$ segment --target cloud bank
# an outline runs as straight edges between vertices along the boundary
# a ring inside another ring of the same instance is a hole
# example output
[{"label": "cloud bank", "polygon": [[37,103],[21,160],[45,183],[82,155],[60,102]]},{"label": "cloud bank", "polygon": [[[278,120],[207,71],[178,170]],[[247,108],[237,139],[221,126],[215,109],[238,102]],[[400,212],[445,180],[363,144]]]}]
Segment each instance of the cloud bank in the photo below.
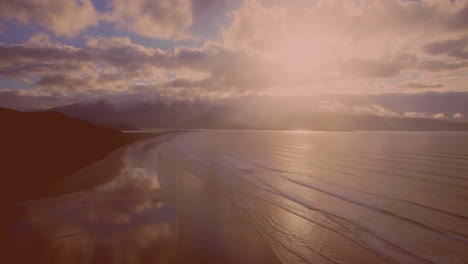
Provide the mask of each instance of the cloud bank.
[{"label": "cloud bank", "polygon": [[[328,1],[322,0],[291,4],[285,1],[246,1],[230,11],[228,22],[218,25],[219,33],[200,41],[192,29],[207,8],[214,5],[211,0],[163,0],[159,1],[139,0],[128,2],[120,0],[109,0],[104,10],[97,11],[94,3],[88,0],[37,0],[33,1],[0,1],[0,14],[3,18],[25,24],[36,24],[50,30],[50,34],[37,32],[22,44],[0,44],[0,77],[28,84],[35,93],[52,96],[87,97],[91,98],[106,94],[135,93],[185,99],[224,97],[255,93],[278,95],[334,93],[353,94],[372,94],[388,92],[451,91],[467,91],[468,73],[468,0],[438,0],[404,1],[396,0]],[[165,39],[173,44],[163,49],[155,45],[139,43],[128,36],[119,37],[85,36],[79,34],[88,28],[109,22],[117,34],[126,31],[152,39]],[[54,36],[77,37],[85,38],[84,45],[60,43]],[[179,40],[193,39],[193,44],[178,45]],[[379,111],[377,106],[359,111]],[[213,10],[224,10],[219,3]]]}]

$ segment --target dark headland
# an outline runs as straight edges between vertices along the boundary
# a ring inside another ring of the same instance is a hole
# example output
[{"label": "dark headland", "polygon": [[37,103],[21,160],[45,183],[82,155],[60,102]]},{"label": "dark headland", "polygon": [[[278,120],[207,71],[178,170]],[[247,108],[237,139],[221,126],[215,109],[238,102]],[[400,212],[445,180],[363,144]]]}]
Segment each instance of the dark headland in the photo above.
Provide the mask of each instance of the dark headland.
[{"label": "dark headland", "polygon": [[7,202],[26,200],[45,196],[44,188],[71,173],[85,166],[101,159],[115,150],[130,143],[154,137],[156,133],[147,134],[133,133],[125,133],[113,128],[96,125],[88,121],[67,117],[62,114],[54,112],[20,112],[0,107],[0,164],[0,204]]}]

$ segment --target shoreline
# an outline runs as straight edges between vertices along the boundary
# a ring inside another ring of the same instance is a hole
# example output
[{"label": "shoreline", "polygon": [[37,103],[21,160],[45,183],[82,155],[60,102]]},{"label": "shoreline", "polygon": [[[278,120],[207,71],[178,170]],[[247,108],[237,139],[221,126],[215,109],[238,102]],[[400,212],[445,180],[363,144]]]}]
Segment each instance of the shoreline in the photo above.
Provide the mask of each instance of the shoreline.
[{"label": "shoreline", "polygon": [[[15,175],[17,179],[23,179],[25,183],[36,177],[41,179],[34,179],[35,183],[33,188],[26,188],[30,183],[23,185],[18,180],[15,182],[8,182],[1,187],[0,205],[4,205],[51,197],[88,189],[104,183],[117,173],[122,164],[121,158],[127,148],[133,144],[147,140],[155,139],[171,132],[172,131],[166,131],[162,132],[142,133],[120,133],[114,137],[108,139],[114,142],[103,151],[99,153],[90,147],[85,160],[81,160],[79,165],[72,168],[65,167],[70,170],[66,173],[60,174],[54,173],[53,168],[61,162],[57,161],[44,165],[43,171],[28,171],[23,169],[22,173]],[[29,160],[14,160],[11,162],[19,164],[22,163],[28,164]],[[66,155],[61,159],[65,161],[75,158],[71,155]],[[88,173],[97,165],[101,170],[90,174]],[[15,171],[7,171],[10,176],[14,175]],[[70,148],[69,153],[75,151]],[[79,140],[86,140],[85,138]]]},{"label": "shoreline", "polygon": [[164,132],[160,133],[146,133],[136,136],[123,133],[127,141],[121,146],[111,151],[102,158],[91,162],[53,182],[43,187],[43,191],[47,196],[41,198],[57,196],[86,190],[106,183],[112,180],[116,176],[123,165],[123,156],[130,146],[141,142],[159,139],[171,132]]}]

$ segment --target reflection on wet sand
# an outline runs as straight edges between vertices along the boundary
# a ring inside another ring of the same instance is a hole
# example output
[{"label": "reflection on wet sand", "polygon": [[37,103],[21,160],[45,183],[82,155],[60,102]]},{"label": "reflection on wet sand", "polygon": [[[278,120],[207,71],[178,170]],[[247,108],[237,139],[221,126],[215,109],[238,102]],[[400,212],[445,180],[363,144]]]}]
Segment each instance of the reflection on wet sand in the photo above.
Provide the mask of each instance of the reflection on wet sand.
[{"label": "reflection on wet sand", "polygon": [[[52,187],[59,190],[68,188],[72,190],[79,184],[96,182],[91,178],[100,176],[101,166],[109,167],[111,163],[122,164],[118,174],[112,181],[95,188],[58,197],[1,206],[0,217],[0,263],[69,263],[92,264],[119,263],[123,264],[144,263],[277,263],[276,259],[268,247],[250,230],[244,226],[237,208],[228,197],[182,167],[172,166],[168,172],[164,167],[158,168],[160,157],[157,139],[132,146],[125,150],[123,156],[118,153],[108,156],[109,159],[93,165],[76,174],[79,178],[68,178]],[[157,173],[168,173],[163,177]]]},{"label": "reflection on wet sand", "polygon": [[226,264],[243,263],[269,264],[280,263],[255,230],[245,223],[244,211],[238,207],[225,191],[202,179],[182,166],[177,166],[178,162],[167,156],[161,156],[159,170],[161,174],[161,182],[163,189],[169,191],[172,197],[171,203],[180,216],[180,239],[176,263],[222,263]]},{"label": "reflection on wet sand", "polygon": [[51,203],[35,204],[17,211],[21,215],[21,219],[11,224],[5,234],[7,239],[1,247],[6,250],[8,263],[142,263],[142,260],[158,263],[168,263],[174,254],[178,235],[178,219],[168,208],[166,204],[157,200],[136,198],[124,200],[120,199],[89,197],[83,200],[78,197],[66,197],[74,201],[55,201]]},{"label": "reflection on wet sand", "polygon": [[60,197],[2,207],[1,234],[2,262],[7,263],[168,263],[174,258],[179,236],[179,218],[169,207],[161,193],[157,178],[153,171],[143,166],[146,159],[140,159],[134,154],[139,151],[139,146],[128,149],[120,174],[112,181],[91,191],[71,194]]}]

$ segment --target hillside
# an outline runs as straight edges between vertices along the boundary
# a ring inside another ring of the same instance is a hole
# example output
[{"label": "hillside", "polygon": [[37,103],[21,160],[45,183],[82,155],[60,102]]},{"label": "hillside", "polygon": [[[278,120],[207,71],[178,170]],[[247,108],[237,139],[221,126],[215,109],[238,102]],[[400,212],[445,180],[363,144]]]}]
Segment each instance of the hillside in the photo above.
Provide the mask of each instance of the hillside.
[{"label": "hillside", "polygon": [[126,135],[115,129],[99,126],[87,121],[74,119],[59,113],[49,112],[34,113],[26,112],[20,112],[0,107],[0,121],[1,125],[0,136],[0,158],[2,165],[0,169],[0,202],[19,199],[25,199],[36,196],[40,188],[88,164],[101,159],[114,150],[126,144],[148,137],[148,135]]}]

